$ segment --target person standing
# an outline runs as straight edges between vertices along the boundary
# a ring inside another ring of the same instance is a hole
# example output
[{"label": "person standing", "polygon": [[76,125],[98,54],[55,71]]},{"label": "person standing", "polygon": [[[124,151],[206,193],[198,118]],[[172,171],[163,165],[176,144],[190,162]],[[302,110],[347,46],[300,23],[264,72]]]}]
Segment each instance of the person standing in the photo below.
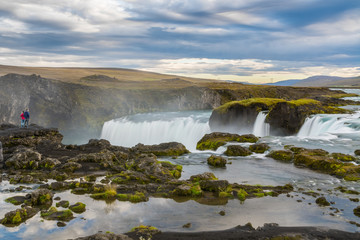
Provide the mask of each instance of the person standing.
[{"label": "person standing", "polygon": [[24,112],[25,121],[24,126],[27,128],[29,124],[30,114],[29,113],[29,109],[25,109],[27,110]]},{"label": "person standing", "polygon": [[21,128],[23,128],[25,123],[25,119],[24,112],[23,110],[20,116],[21,118]]}]

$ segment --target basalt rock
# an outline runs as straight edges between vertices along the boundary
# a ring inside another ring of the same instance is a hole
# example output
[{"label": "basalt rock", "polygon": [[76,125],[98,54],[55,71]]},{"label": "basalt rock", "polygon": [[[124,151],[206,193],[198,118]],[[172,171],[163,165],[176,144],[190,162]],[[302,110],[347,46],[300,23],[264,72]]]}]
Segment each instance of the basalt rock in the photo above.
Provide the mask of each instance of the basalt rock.
[{"label": "basalt rock", "polygon": [[239,145],[229,145],[224,153],[225,155],[230,156],[247,156],[252,154],[252,152],[248,149]]},{"label": "basalt rock", "polygon": [[134,147],[131,150],[135,152],[146,153],[152,153],[157,156],[179,156],[184,154],[189,153],[189,152],[183,144],[175,142],[170,142],[168,143],[163,143],[156,145],[148,145],[138,144]]},{"label": "basalt rock", "polygon": [[207,160],[207,163],[212,166],[217,167],[225,167],[227,162],[228,161],[224,158],[220,156],[211,155]]},{"label": "basalt rock", "polygon": [[292,161],[293,157],[293,152],[288,150],[275,150],[277,151],[272,151],[266,156],[269,157],[270,157],[276,160],[279,160],[284,162],[288,162]]},{"label": "basalt rock", "polygon": [[258,141],[258,138],[256,137],[252,134],[248,134],[242,135],[226,133],[218,132],[212,132],[214,133],[207,134],[203,136],[203,138],[198,141],[196,149],[201,150],[217,150],[217,148],[224,145],[228,142],[249,142],[254,143]]},{"label": "basalt rock", "polygon": [[259,153],[263,153],[269,149],[270,149],[270,146],[268,144],[264,143],[257,143],[249,146],[249,150],[253,151],[251,152]]},{"label": "basalt rock", "polygon": [[4,218],[0,220],[0,223],[6,226],[16,226],[26,221],[26,220],[31,218],[39,212],[39,210],[35,208],[29,207],[25,207],[12,211],[11,211],[5,214]]}]

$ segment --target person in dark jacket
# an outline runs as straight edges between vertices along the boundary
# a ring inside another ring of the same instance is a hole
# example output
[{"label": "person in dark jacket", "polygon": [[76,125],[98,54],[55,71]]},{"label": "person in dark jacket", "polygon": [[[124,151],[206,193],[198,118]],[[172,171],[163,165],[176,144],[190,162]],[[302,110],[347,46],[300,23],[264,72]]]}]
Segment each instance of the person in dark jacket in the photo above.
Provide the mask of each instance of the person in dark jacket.
[{"label": "person in dark jacket", "polygon": [[24,112],[25,121],[24,125],[27,129],[29,122],[30,117],[29,110],[30,109],[25,109],[27,110]]}]

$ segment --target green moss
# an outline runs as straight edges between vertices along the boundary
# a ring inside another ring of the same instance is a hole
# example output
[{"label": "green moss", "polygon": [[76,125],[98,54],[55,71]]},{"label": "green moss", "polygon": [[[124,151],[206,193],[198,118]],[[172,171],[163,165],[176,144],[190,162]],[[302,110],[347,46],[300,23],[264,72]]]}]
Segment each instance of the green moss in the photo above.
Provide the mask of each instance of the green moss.
[{"label": "green moss", "polygon": [[39,198],[39,202],[40,204],[44,204],[48,203],[48,201],[52,199],[50,194],[48,193],[49,194],[41,195]]},{"label": "green moss", "polygon": [[199,182],[197,182],[193,184],[190,190],[191,192],[191,196],[196,197],[202,196],[203,193],[200,186]]},{"label": "green moss", "polygon": [[254,193],[254,195],[258,198],[264,197],[265,195],[265,193]]},{"label": "green moss", "polygon": [[331,156],[335,159],[345,162],[355,161],[356,159],[356,158],[352,156],[347,154],[337,153],[332,153]]},{"label": "green moss", "polygon": [[14,205],[19,205],[23,203],[23,201],[19,201],[15,198],[17,197],[11,197],[6,199],[5,198],[5,202],[10,203]]},{"label": "green moss", "polygon": [[212,166],[217,167],[225,167],[227,162],[223,157],[219,156],[212,155],[207,159],[207,163]]},{"label": "green moss", "polygon": [[284,102],[286,101],[282,99],[272,98],[251,98],[247,99],[239,101],[233,101],[226,103],[223,105],[214,110],[220,113],[225,113],[227,112],[229,108],[233,107],[235,105],[241,105],[246,107],[251,105],[254,104],[263,104],[269,107],[269,108],[280,102]]},{"label": "green moss", "polygon": [[306,105],[321,105],[321,102],[313,99],[309,99],[303,98],[305,99],[300,99],[289,101],[287,102],[290,104],[299,107],[297,106]]},{"label": "green moss", "polygon": [[271,151],[267,156],[272,158],[276,160],[279,160],[285,162],[290,162],[293,158],[293,153],[291,151],[287,150],[277,150],[275,151]]},{"label": "green moss", "polygon": [[216,150],[221,146],[225,145],[226,143],[226,139],[220,140],[213,140],[209,139],[209,140],[204,142],[198,143],[196,149],[201,150]]},{"label": "green moss", "polygon": [[245,200],[248,195],[248,193],[243,189],[239,189],[237,193],[237,195],[240,201],[245,201]]},{"label": "green moss", "polygon": [[141,225],[136,227],[135,227],[130,230],[130,232],[140,232],[140,233],[152,231],[160,231],[155,227],[151,226],[147,226]]},{"label": "green moss", "polygon": [[82,213],[86,211],[86,205],[84,203],[78,202],[75,204],[70,206],[69,209],[74,212],[77,213]]},{"label": "green moss", "polygon": [[228,192],[219,192],[219,197],[222,198],[230,198],[234,196],[230,193]]},{"label": "green moss", "polygon": [[21,214],[20,211],[17,211],[11,222],[13,223],[11,224],[17,224],[22,222]]},{"label": "green moss", "polygon": [[117,194],[116,198],[120,201],[129,201],[133,203],[144,202],[148,200],[144,193],[140,192],[135,192],[135,194]]}]

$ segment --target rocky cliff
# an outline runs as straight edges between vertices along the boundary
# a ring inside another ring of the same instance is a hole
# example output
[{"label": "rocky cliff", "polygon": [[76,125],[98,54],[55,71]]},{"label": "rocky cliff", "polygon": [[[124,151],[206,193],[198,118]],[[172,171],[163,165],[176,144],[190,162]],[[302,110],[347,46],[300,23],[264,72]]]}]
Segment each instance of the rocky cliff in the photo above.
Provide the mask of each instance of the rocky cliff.
[{"label": "rocky cliff", "polygon": [[91,138],[98,137],[102,126],[105,121],[131,114],[155,111],[176,111],[189,110],[212,109],[230,101],[238,100],[256,97],[275,97],[287,99],[296,99],[310,95],[319,96],[332,93],[327,88],[297,88],[265,86],[255,86],[232,83],[210,82],[201,82],[197,83],[173,79],[172,81],[159,81],[147,82],[146,86],[141,82],[118,82],[116,86],[110,87],[106,83],[103,87],[99,78],[95,87],[78,83],[71,83],[43,78],[37,75],[8,74],[0,78],[0,123],[9,122],[15,124],[20,124],[20,112],[26,108],[30,108],[31,122],[48,127],[57,127],[65,136],[65,142],[85,142]]}]

